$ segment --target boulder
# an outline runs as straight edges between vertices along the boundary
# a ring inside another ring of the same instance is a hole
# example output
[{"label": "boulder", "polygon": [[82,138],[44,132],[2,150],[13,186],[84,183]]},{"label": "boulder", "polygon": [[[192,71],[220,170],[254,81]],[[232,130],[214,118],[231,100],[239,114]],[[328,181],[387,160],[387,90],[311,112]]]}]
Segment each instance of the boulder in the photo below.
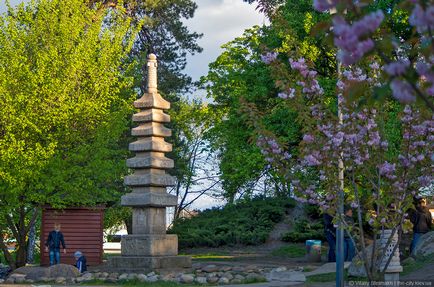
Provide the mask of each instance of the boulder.
[{"label": "boulder", "polygon": [[0,263],[0,279],[4,280],[7,276],[11,270],[9,266],[5,265]]},{"label": "boulder", "polygon": [[66,279],[78,278],[76,277],[80,276],[80,274],[79,270],[75,267],[71,265],[63,264],[55,264],[57,265],[53,265],[48,268],[49,272],[49,276],[55,278],[62,277]]},{"label": "boulder", "polygon": [[207,278],[205,277],[197,277],[195,278],[195,282],[196,282],[200,284],[206,284],[207,282]]},{"label": "boulder", "polygon": [[[348,269],[348,275],[354,277],[367,277],[366,269],[363,262],[362,257],[364,257],[360,254],[357,254],[353,259]],[[366,249],[368,262],[371,262],[372,254],[372,250],[373,246],[369,245]]]},{"label": "boulder", "polygon": [[218,280],[219,285],[220,284],[228,284],[230,281],[228,278],[222,277]]},{"label": "boulder", "polygon": [[181,274],[180,281],[183,283],[192,283],[194,280],[194,275],[190,274],[183,274],[182,276]]},{"label": "boulder", "polygon": [[232,273],[228,272],[225,273],[221,276],[224,277],[228,279],[228,280],[232,280],[234,277]]},{"label": "boulder", "polygon": [[207,278],[207,282],[211,284],[217,283],[219,279],[217,276],[210,276],[208,277]]},{"label": "boulder", "polygon": [[15,270],[14,271],[11,276],[18,274],[25,275],[26,279],[30,279],[33,280],[38,281],[43,277],[49,277],[49,269],[45,267],[37,267],[25,266],[19,268]]},{"label": "boulder", "polygon": [[158,275],[154,275],[146,278],[148,279],[145,281],[149,282],[153,283],[151,282],[157,282],[159,279]]},{"label": "boulder", "polygon": [[241,280],[241,281],[245,280],[245,277],[243,275],[237,274],[236,274],[234,278],[234,279]]},{"label": "boulder", "polygon": [[427,233],[420,237],[419,241],[414,250],[414,255],[417,257],[423,257],[430,256],[434,255],[434,231],[432,231]]},{"label": "boulder", "polygon": [[138,273],[137,278],[140,282],[146,282],[148,278],[145,274],[139,274]]},{"label": "boulder", "polygon": [[233,269],[231,268],[233,267],[228,266],[224,266],[220,268],[220,271],[223,272],[227,272]]},{"label": "boulder", "polygon": [[217,272],[219,271],[219,267],[218,267],[215,265],[208,265],[202,268],[203,271],[208,273]]},{"label": "boulder", "polygon": [[56,277],[55,282],[57,284],[65,284],[66,282],[66,278],[62,276],[58,276],[60,277]]},{"label": "boulder", "polygon": [[249,273],[248,275],[247,273],[246,280],[250,282],[253,281],[255,282],[260,281],[264,281],[265,279],[266,278],[262,275],[257,273]]}]

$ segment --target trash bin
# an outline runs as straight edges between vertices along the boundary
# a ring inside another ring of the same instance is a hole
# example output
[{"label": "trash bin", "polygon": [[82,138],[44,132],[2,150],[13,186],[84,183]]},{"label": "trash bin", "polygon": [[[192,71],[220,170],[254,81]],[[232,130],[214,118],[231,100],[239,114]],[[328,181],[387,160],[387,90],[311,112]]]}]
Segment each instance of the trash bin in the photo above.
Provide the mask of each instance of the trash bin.
[{"label": "trash bin", "polygon": [[306,261],[309,262],[321,262],[321,240],[306,240]]}]

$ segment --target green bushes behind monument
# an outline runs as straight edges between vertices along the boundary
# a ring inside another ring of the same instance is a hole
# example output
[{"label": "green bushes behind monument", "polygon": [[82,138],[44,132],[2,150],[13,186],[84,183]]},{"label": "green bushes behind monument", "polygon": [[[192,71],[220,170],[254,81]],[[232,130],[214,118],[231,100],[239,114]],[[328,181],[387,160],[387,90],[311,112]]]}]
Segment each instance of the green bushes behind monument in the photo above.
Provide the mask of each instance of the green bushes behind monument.
[{"label": "green bushes behind monument", "polygon": [[175,221],[169,232],[177,234],[179,238],[179,244],[180,248],[200,247],[217,247],[226,245],[230,246],[237,245],[257,245],[265,242],[274,226],[274,225],[282,220],[287,210],[295,206],[295,202],[289,198],[267,198],[262,196],[251,199],[244,199],[234,204],[228,204],[223,207],[208,209],[201,212],[196,216],[191,218],[182,218]]}]

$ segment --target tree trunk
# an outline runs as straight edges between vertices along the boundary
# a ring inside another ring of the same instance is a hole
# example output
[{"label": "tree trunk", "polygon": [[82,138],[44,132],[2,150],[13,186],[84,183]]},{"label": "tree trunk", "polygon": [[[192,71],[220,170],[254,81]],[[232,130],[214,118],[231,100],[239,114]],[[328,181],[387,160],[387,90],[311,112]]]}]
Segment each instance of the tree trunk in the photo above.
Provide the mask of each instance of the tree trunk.
[{"label": "tree trunk", "polygon": [[127,229],[127,233],[131,235],[132,233],[132,216],[128,217],[130,218],[124,220],[125,225]]},{"label": "tree trunk", "polygon": [[32,264],[34,263],[34,249],[35,251],[36,236],[35,223],[34,221],[32,225],[31,225],[28,237],[27,250],[27,263]]}]

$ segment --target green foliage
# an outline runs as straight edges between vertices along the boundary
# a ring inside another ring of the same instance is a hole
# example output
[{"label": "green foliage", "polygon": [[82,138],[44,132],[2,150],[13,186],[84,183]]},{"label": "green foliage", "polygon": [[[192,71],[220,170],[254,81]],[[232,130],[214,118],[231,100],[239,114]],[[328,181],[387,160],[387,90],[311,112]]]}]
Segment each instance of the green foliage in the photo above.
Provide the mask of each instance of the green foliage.
[{"label": "green foliage", "polygon": [[[187,62],[187,54],[201,53],[202,49],[197,42],[201,35],[195,32],[191,32],[185,24],[185,20],[192,18],[198,5],[192,0],[149,0],[145,1],[135,0],[125,0],[117,4],[123,6],[131,17],[137,22],[143,21],[145,25],[142,25],[130,56],[130,61],[136,61],[138,64],[133,72],[135,82],[134,86],[140,89],[142,93],[146,91],[146,67],[147,56],[150,52],[156,54],[158,58],[158,81],[159,91],[166,95],[171,97],[171,102],[176,98],[178,94],[189,91],[192,86],[192,79],[183,72]],[[98,2],[107,2],[99,0],[90,0]]]},{"label": "green foliage", "polygon": [[331,273],[321,274],[309,276],[305,279],[308,279],[305,281],[309,283],[312,282],[328,282],[335,281],[336,279],[336,273],[334,272]]},{"label": "green foliage", "polygon": [[271,252],[271,255],[280,257],[293,258],[297,258],[305,256],[306,252],[306,249],[304,245],[300,245],[292,244],[291,245],[285,246],[275,249]]},{"label": "green foliage", "polygon": [[282,236],[282,241],[289,242],[304,242],[307,240],[315,239],[320,240],[325,240],[324,231],[324,227],[322,222],[316,222],[312,223],[305,219],[301,219],[296,221],[293,230],[286,233]]},{"label": "green foliage", "polygon": [[227,245],[235,245],[239,244],[248,245],[255,245],[263,243],[267,238],[274,225],[282,219],[286,209],[294,205],[293,200],[286,198],[271,198],[258,197],[251,199],[245,199],[233,204],[227,204],[225,207],[209,209],[201,212],[196,216],[188,219],[182,218],[175,221],[169,232],[177,234],[179,239],[179,244],[181,248],[196,247],[217,247]]},{"label": "green foliage", "polygon": [[[0,214],[0,229],[3,234],[9,232],[17,242],[16,266],[24,265],[25,258],[26,235],[30,224],[33,207],[48,204],[55,207],[70,205],[92,205],[117,199],[119,195],[122,177],[126,170],[123,160],[126,156],[124,143],[119,139],[128,129],[127,118],[131,113],[130,103],[134,94],[131,88],[133,80],[125,75],[131,68],[123,63],[130,50],[136,35],[136,28],[121,10],[111,9],[91,9],[80,0],[37,0],[8,9],[8,13],[0,16],[0,99]],[[5,246],[0,239],[0,247],[5,250]]]}]

